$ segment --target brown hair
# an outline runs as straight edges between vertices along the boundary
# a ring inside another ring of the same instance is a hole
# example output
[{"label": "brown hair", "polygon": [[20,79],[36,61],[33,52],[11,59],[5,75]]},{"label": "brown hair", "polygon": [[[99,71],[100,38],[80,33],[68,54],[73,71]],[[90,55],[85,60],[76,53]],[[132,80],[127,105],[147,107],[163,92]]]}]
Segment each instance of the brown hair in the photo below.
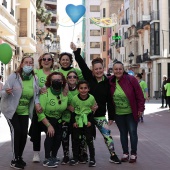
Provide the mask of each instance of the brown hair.
[{"label": "brown hair", "polygon": [[[23,80],[22,74],[23,70],[23,68],[21,68],[21,66],[26,58],[31,58],[33,63],[34,63],[34,58],[30,56],[24,56],[23,58],[22,56],[21,62],[19,66],[16,70],[15,73],[19,73],[19,74]],[[33,69],[31,73],[33,76],[35,76]]]},{"label": "brown hair", "polygon": [[77,72],[72,70],[73,71],[69,71],[67,74],[67,78],[68,77],[70,73],[74,73],[77,77],[78,80],[78,76]]},{"label": "brown hair", "polygon": [[92,65],[93,66],[98,63],[102,64],[103,66],[103,60],[100,58],[97,58],[93,59],[91,63]]},{"label": "brown hair", "polygon": [[64,76],[61,72],[55,72],[57,71],[53,72],[47,76],[47,79],[45,85],[47,88],[51,86],[51,79],[53,75],[60,75],[62,78],[63,83],[62,86],[63,90],[64,89],[66,85],[66,80]]},{"label": "brown hair", "polygon": [[39,68],[42,69],[43,67],[41,63],[42,63],[42,60],[45,55],[49,55],[52,59],[52,64],[50,68],[53,68],[54,64],[54,59],[51,53],[44,53],[44,54],[40,56],[38,60],[39,64]]},{"label": "brown hair", "polygon": [[[64,55],[67,55],[69,57],[71,65],[73,61],[73,59],[72,54],[67,52],[62,52],[61,54],[60,52],[59,59],[59,64],[61,60]],[[60,65],[61,65],[61,64],[60,63]]]}]

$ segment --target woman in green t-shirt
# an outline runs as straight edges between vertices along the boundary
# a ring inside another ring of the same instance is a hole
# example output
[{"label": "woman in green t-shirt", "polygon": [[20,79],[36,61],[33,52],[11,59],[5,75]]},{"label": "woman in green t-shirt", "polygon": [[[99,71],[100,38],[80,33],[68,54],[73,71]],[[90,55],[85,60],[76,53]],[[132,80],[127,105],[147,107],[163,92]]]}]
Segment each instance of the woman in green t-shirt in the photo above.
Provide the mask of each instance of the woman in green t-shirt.
[{"label": "woman in green t-shirt", "polygon": [[38,113],[38,121],[43,123],[42,126],[43,127],[46,134],[46,137],[44,142],[45,152],[45,159],[43,162],[43,166],[52,167],[57,167],[58,165],[58,161],[56,157],[57,155],[58,149],[60,148],[62,137],[62,115],[65,110],[66,110],[68,103],[68,97],[63,95],[63,89],[65,88],[66,82],[65,78],[63,74],[59,72],[52,72],[47,78],[47,80],[45,84],[47,88],[47,92],[40,95],[39,102],[40,100],[40,104],[42,107],[42,113]]},{"label": "woman in green t-shirt", "polygon": [[5,83],[2,90],[1,91],[1,106],[2,112],[7,120],[8,123],[11,131],[11,139],[13,155],[13,159],[10,166],[13,168],[18,169],[23,169],[26,165],[26,163],[24,162],[22,157],[26,143],[28,130],[29,117],[32,118],[34,104],[38,102],[38,95],[39,91],[38,84],[38,80],[33,71],[34,60],[32,57],[28,56],[24,56],[22,59],[20,64],[17,70],[9,76]]},{"label": "woman in green t-shirt", "polygon": [[[37,77],[38,77],[39,85],[40,92],[41,94],[46,92],[47,91],[45,85],[46,79],[49,74],[53,72],[54,61],[53,57],[51,53],[44,53],[44,54],[40,56],[38,60],[39,64],[39,69],[35,69],[34,71]],[[38,121],[37,113],[41,113],[42,111],[42,109],[40,105],[39,106],[35,108],[31,124],[29,131],[29,134],[31,138],[30,140],[33,142],[33,149],[34,153],[33,158],[33,162],[40,162],[40,156],[39,154],[41,146],[41,134],[42,130],[39,122]]]},{"label": "woman in green t-shirt", "polygon": [[59,63],[61,66],[58,71],[60,72],[66,77],[69,71],[75,71],[77,73],[79,80],[83,80],[84,79],[81,71],[82,70],[72,67],[73,59],[72,54],[67,52],[64,52],[60,54],[59,59]]}]

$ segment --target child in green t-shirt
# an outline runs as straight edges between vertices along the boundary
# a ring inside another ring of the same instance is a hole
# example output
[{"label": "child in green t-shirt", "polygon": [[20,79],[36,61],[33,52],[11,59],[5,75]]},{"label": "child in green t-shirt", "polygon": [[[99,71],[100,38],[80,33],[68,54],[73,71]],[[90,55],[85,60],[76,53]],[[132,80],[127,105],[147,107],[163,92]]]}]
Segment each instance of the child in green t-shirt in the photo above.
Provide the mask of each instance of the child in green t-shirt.
[{"label": "child in green t-shirt", "polygon": [[89,166],[96,166],[95,155],[95,151],[93,141],[94,136],[95,138],[95,128],[93,118],[93,113],[91,109],[95,104],[96,106],[96,102],[93,96],[88,93],[89,91],[89,85],[87,81],[83,80],[78,82],[77,87],[79,94],[75,95],[72,99],[71,104],[74,108],[74,112],[72,114],[71,121],[73,125],[72,138],[73,155],[73,159],[70,161],[70,165],[73,165],[78,164],[79,154],[79,148],[81,141],[80,137],[81,135],[85,135],[87,144],[89,149],[90,157]]}]

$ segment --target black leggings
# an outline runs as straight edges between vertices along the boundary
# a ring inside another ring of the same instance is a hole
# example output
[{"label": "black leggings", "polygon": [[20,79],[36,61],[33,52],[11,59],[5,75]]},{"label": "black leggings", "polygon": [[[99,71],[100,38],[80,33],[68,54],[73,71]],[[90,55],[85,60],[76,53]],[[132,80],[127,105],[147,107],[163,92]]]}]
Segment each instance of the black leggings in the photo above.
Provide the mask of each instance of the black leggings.
[{"label": "black leggings", "polygon": [[27,139],[28,127],[28,115],[18,115],[16,112],[13,117],[11,118],[13,119],[7,119],[10,129],[11,133],[12,150],[13,154],[13,159],[18,159],[16,158],[22,157],[23,153],[26,143]]}]

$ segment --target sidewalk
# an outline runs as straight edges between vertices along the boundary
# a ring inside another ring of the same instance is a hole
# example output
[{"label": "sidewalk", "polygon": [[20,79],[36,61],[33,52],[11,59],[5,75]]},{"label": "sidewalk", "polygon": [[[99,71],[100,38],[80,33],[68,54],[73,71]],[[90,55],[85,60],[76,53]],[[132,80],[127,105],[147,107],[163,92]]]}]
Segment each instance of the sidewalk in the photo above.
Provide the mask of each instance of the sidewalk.
[{"label": "sidewalk", "polygon": [[[135,169],[140,170],[170,170],[170,134],[169,136],[170,128],[170,114],[167,109],[157,109],[160,107],[161,101],[160,99],[156,100],[152,98],[149,103],[146,104],[146,109],[147,113],[144,117],[144,123],[139,123],[138,132],[139,141],[138,146],[138,156],[137,163],[133,164],[127,163],[123,163],[120,165],[113,164],[108,161],[110,156],[106,147],[104,143],[103,137],[99,133],[97,129],[97,136],[95,142],[96,158],[96,162],[97,166],[93,169],[99,169],[116,170],[120,170],[124,169],[129,170]],[[11,145],[10,141],[9,141],[0,146],[0,170],[12,170],[9,166],[11,158]],[[28,139],[26,147],[23,155],[24,159],[27,163],[26,170],[44,170],[49,168],[43,167],[41,163],[32,163],[32,158],[33,154],[32,149],[32,144]],[[119,133],[115,122],[111,127],[112,134],[115,144],[116,152],[120,158],[122,155],[122,150],[119,138]],[[58,169],[67,170],[73,170],[71,169],[77,170],[79,169],[84,170],[89,169],[88,164],[82,165],[84,164],[80,164],[76,166],[62,165],[58,165]],[[44,151],[43,147],[44,135],[42,138],[41,161],[44,157]],[[62,149],[60,148],[58,155],[62,159]]]}]

